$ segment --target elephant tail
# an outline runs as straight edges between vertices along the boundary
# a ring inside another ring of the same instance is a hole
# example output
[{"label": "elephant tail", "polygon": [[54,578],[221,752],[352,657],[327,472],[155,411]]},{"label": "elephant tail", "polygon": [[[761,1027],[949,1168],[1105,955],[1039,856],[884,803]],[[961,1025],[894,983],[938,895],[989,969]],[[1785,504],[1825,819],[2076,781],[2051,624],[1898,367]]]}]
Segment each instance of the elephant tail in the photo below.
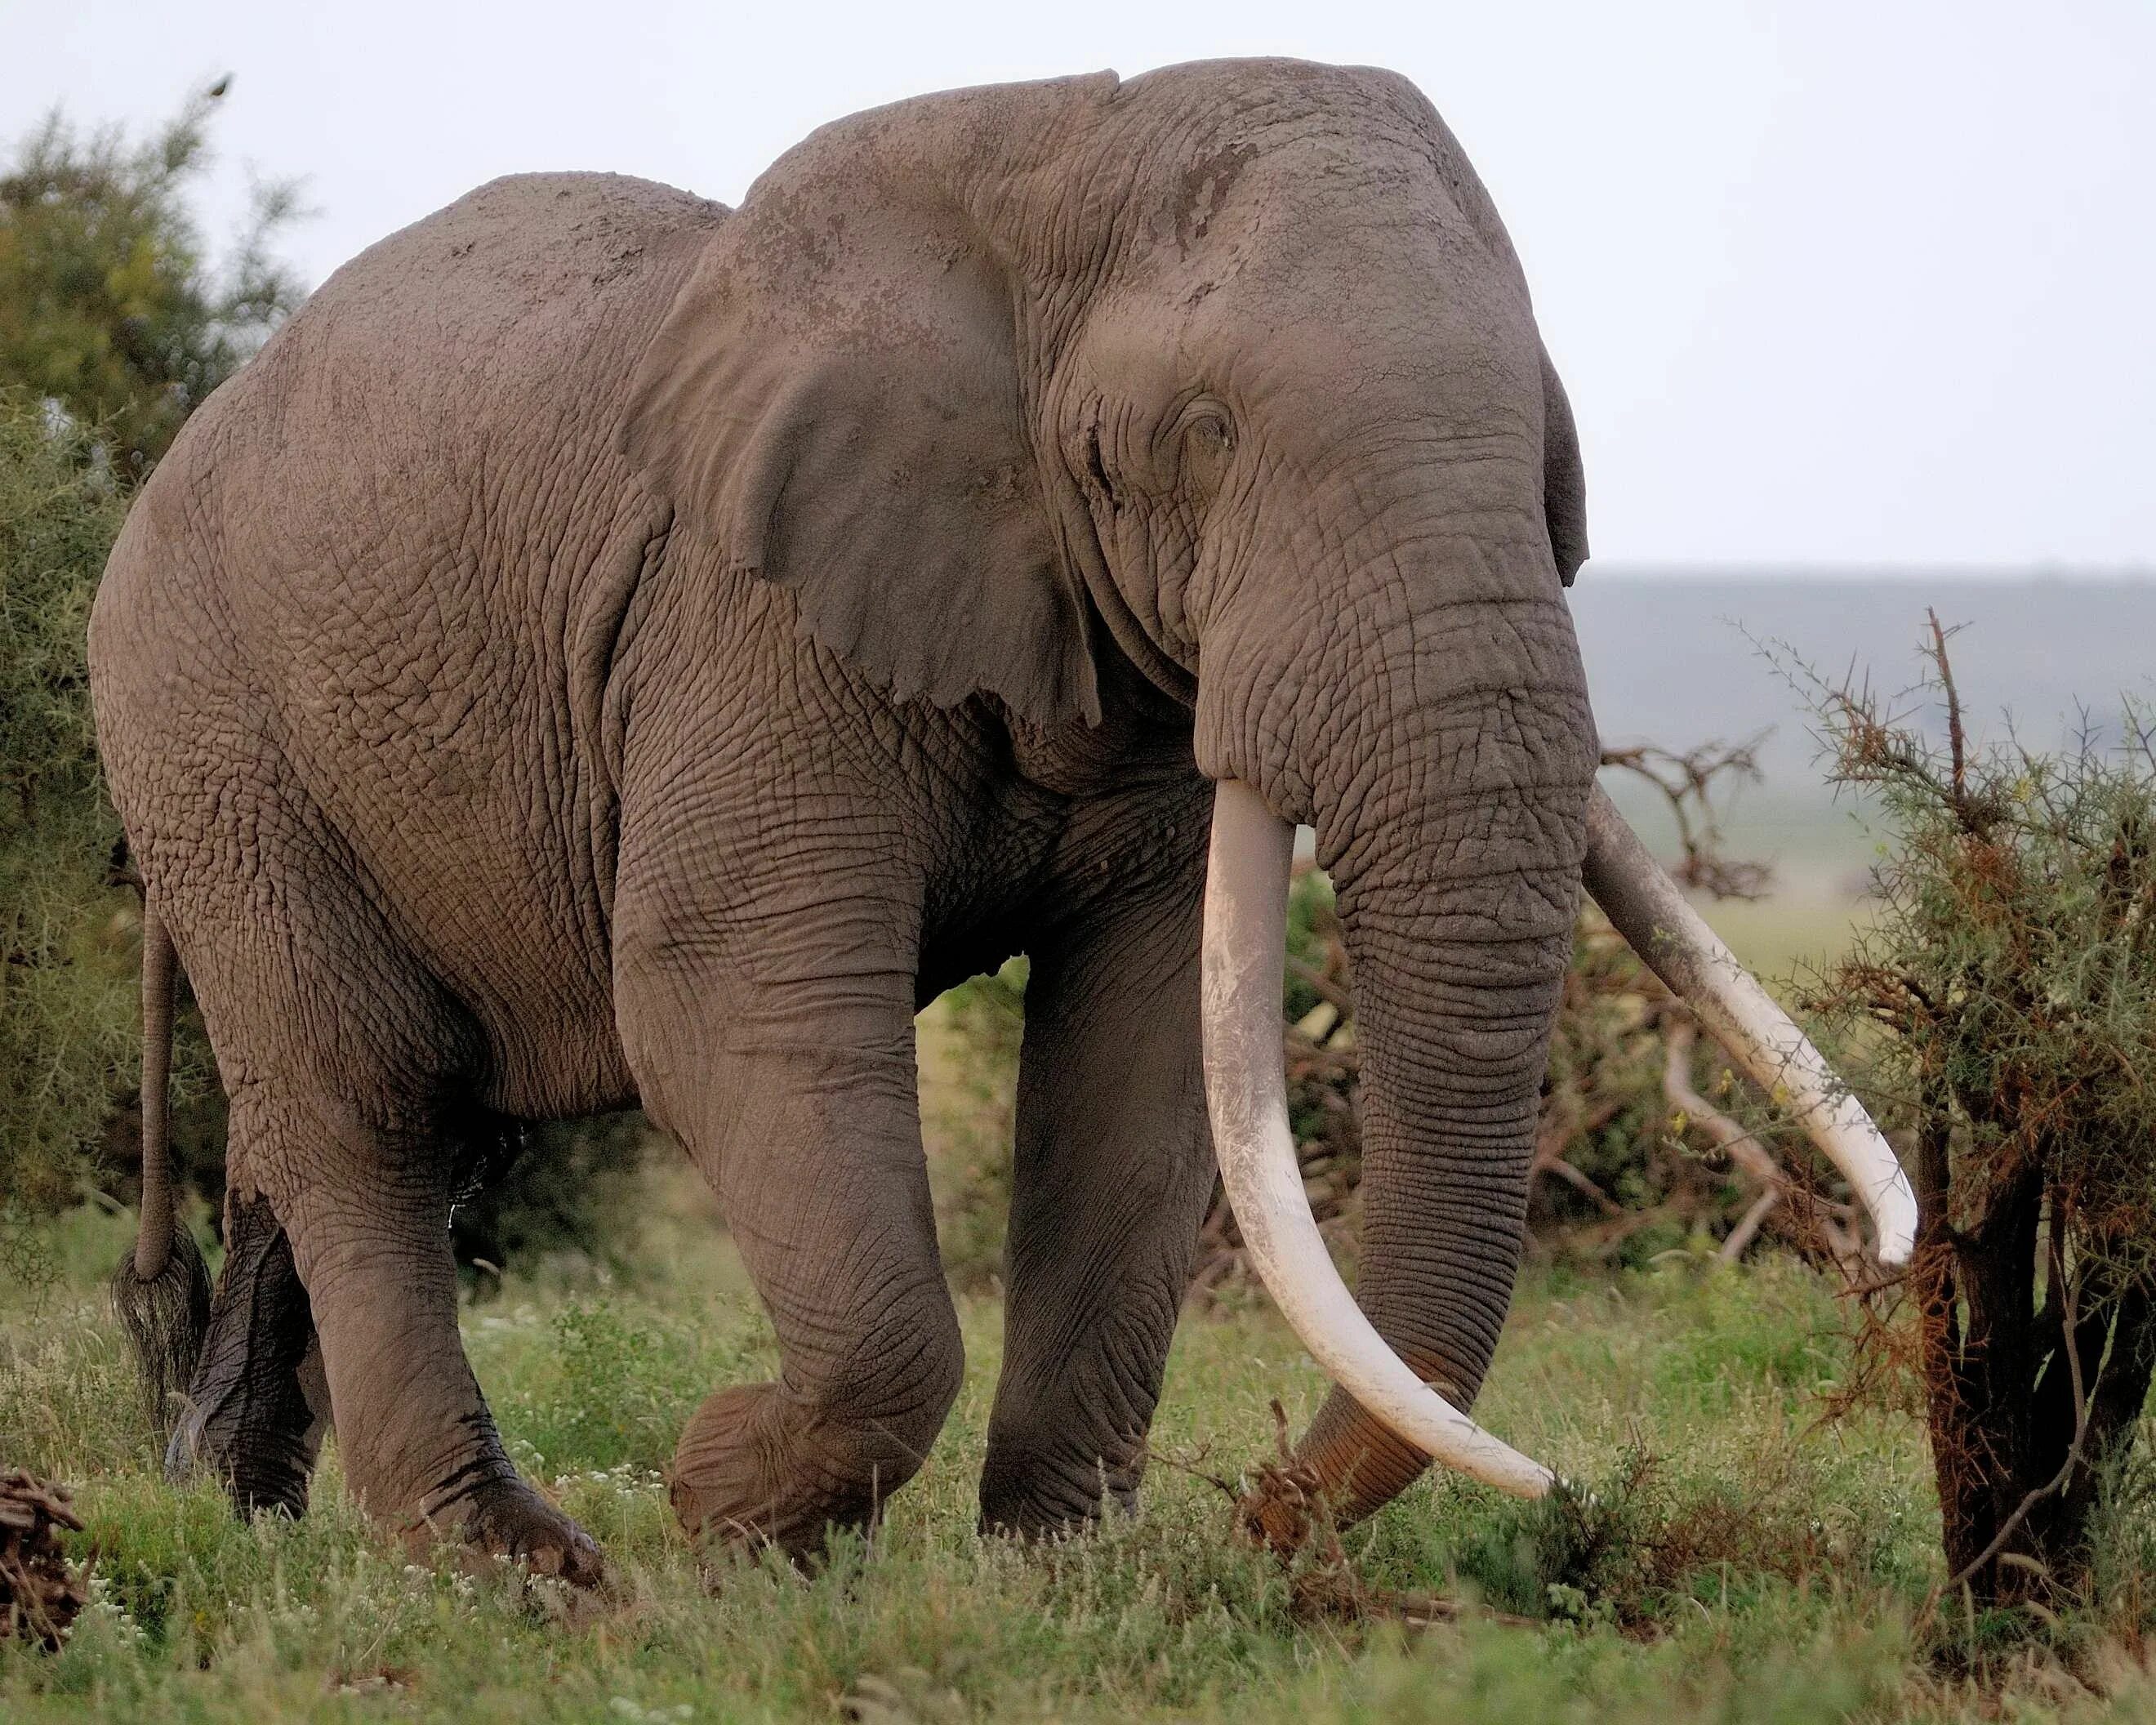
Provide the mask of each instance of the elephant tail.
[{"label": "elephant tail", "polygon": [[141,1191],[138,1233],[132,1255],[118,1267],[111,1283],[115,1307],[135,1349],[152,1425],[162,1429],[168,1420],[171,1397],[186,1392],[207,1331],[212,1297],[207,1269],[193,1236],[177,1216],[170,1152],[168,1091],[177,961],[171,937],[154,910],[146,907],[142,929]]}]

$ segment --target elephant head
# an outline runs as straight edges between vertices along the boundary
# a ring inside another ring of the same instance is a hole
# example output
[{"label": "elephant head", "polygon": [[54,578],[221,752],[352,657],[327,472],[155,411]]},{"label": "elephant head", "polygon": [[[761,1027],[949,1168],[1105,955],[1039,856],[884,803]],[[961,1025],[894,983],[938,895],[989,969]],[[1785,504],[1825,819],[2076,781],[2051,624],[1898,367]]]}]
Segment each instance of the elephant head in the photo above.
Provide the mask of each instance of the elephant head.
[{"label": "elephant head", "polygon": [[[625,437],[629,457],[716,557],[791,591],[803,631],[897,696],[945,704],[992,697],[1017,729],[1053,733],[1101,720],[1105,660],[1118,653],[1190,711],[1198,766],[1218,783],[1203,968],[1209,1097],[1224,1180],[1265,1283],[1340,1388],[1302,1441],[1302,1455],[1352,1516],[1392,1497],[1434,1456],[1517,1491],[1540,1491],[1550,1476],[1466,1419],[1508,1306],[1524,1222],[1532,1128],[1583,873],[1630,938],[1787,1088],[1885,1216],[1882,1248],[1907,1250],[1907,1189],[1875,1132],[1754,984],[1734,970],[1593,790],[1597,742],[1563,588],[1586,555],[1582,475],[1571,418],[1503,227],[1455,141],[1420,94],[1390,74],[1250,61],[968,91],[902,104],[830,126],[777,163],[710,243],[642,361]],[[1288,848],[1296,823],[1313,826],[1353,963],[1363,1078],[1364,1233],[1357,1298],[1342,1286],[1302,1201],[1281,1094],[1281,952]]]}]

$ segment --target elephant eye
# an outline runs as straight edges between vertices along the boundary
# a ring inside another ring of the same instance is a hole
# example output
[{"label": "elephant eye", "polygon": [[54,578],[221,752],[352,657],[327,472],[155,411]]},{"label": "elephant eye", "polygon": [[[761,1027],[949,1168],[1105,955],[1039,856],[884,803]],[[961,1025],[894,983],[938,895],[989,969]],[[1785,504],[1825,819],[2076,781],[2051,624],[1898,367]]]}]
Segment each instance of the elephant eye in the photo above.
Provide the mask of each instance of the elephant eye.
[{"label": "elephant eye", "polygon": [[1235,424],[1226,409],[1215,402],[1194,402],[1183,412],[1178,429],[1185,476],[1209,493],[1216,488],[1235,449]]}]

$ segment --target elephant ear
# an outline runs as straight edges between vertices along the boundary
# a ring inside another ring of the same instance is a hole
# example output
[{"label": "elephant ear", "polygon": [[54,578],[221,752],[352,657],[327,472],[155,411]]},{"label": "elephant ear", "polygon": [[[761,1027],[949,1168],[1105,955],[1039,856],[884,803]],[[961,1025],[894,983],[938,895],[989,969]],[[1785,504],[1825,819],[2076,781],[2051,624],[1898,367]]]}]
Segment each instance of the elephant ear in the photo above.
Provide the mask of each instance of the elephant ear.
[{"label": "elephant ear", "polygon": [[1034,726],[1100,717],[1086,609],[1065,561],[1027,422],[1014,335],[1019,299],[1005,264],[961,211],[915,187],[870,174],[856,157],[805,176],[770,175],[710,240],[640,360],[624,424],[624,451],[685,526],[726,562],[787,588],[798,605],[798,627],[896,697],[951,706],[986,693]]},{"label": "elephant ear", "polygon": [[1545,401],[1544,444],[1545,513],[1553,556],[1563,584],[1568,588],[1590,553],[1586,528],[1584,478],[1575,424],[1566,393],[1546,352],[1541,356],[1541,373]]}]

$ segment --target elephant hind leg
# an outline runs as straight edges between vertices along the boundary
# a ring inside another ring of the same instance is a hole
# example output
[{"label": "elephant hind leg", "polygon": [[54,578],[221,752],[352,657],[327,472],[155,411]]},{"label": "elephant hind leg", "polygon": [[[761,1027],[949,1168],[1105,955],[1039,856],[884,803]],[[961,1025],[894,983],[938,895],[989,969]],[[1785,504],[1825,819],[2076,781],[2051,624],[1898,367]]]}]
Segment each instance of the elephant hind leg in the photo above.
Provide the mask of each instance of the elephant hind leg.
[{"label": "elephant hind leg", "polygon": [[521,1480],[504,1450],[462,1348],[448,1223],[452,1193],[481,1135],[495,1130],[470,1099],[485,1053],[480,1027],[398,935],[326,827],[286,783],[274,778],[249,789],[257,849],[249,879],[188,880],[179,937],[231,1095],[227,1178],[241,1230],[218,1337],[229,1359],[210,1363],[200,1409],[213,1460],[228,1469],[236,1491],[289,1502],[302,1489],[305,1436],[290,1393],[306,1372],[302,1312],[311,1315],[347,1487],[375,1522],[412,1539],[453,1538],[522,1559],[539,1572],[595,1582],[603,1568],[591,1539]]},{"label": "elephant hind leg", "polygon": [[307,1174],[272,1194],[313,1312],[347,1485],[372,1519],[415,1544],[447,1538],[520,1561],[537,1573],[590,1585],[602,1579],[604,1564],[591,1538],[522,1478],[505,1450],[464,1351],[457,1325],[457,1284],[448,1227],[450,1183],[459,1158],[440,1122],[424,1116],[403,1122],[361,1111],[342,1096],[319,1092],[279,1095],[267,1084],[244,1093],[249,1129],[274,1166],[280,1149],[303,1142],[316,1153]]},{"label": "elephant hind leg", "polygon": [[211,1307],[208,1332],[188,1395],[188,1405],[167,1450],[167,1473],[177,1480],[203,1466],[221,1477],[243,1515],[275,1510],[297,1517],[305,1510],[311,1477],[329,1420],[328,1390],[305,1290],[300,1280],[289,1240],[266,1199],[234,1200],[228,1207],[225,1260]]}]

